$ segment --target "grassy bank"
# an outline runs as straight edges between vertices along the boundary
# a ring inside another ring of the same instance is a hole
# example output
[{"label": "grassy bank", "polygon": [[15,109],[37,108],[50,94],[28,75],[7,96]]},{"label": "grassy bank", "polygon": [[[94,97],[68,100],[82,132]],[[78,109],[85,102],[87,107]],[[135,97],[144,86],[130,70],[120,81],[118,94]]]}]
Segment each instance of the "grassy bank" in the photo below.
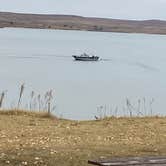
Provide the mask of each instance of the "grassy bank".
[{"label": "grassy bank", "polygon": [[45,113],[36,113],[20,111],[9,111],[0,111],[0,165],[7,165],[16,166],[20,165],[65,166],[87,166],[87,159],[93,159],[122,156],[138,156],[147,155],[145,156],[154,155],[166,155],[166,118],[156,117],[134,118],[108,118],[103,120],[93,121],[75,121],[59,119],[47,116]]}]

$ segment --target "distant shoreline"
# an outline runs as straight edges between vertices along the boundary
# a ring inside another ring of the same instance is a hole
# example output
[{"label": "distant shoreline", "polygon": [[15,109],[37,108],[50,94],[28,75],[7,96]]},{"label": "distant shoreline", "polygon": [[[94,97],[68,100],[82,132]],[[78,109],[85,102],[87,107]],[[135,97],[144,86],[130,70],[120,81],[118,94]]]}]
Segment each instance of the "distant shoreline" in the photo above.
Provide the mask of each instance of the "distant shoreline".
[{"label": "distant shoreline", "polygon": [[10,27],[21,28],[27,28],[48,29],[70,30],[92,31],[103,32],[110,32],[131,33],[138,33],[155,34],[159,34],[166,35],[166,21],[158,20],[142,20],[144,21],[128,20],[113,19],[103,18],[85,17],[70,15],[57,15],[35,14],[26,14],[16,13],[4,12],[0,12],[0,28]]}]

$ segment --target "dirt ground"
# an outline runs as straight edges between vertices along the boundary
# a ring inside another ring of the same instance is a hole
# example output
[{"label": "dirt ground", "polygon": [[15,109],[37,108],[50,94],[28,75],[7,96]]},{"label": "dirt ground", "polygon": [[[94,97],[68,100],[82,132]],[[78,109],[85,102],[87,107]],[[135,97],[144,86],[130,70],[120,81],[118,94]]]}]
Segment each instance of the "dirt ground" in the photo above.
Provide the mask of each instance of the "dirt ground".
[{"label": "dirt ground", "polygon": [[7,112],[1,111],[0,114],[0,166],[21,166],[25,165],[50,166],[88,166],[87,161],[91,159],[134,156],[143,156],[166,155],[166,118],[162,117],[128,118],[108,118],[103,120],[85,121],[74,121],[59,119],[52,117],[48,117],[42,114],[36,113],[29,113],[22,111],[11,111]]}]

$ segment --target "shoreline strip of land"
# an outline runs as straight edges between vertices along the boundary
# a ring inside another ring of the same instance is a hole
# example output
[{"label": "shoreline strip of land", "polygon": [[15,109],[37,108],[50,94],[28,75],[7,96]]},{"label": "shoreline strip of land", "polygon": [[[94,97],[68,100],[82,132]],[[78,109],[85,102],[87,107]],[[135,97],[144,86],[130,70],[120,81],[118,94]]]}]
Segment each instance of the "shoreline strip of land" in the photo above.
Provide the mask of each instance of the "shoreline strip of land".
[{"label": "shoreline strip of land", "polygon": [[119,118],[113,117],[107,117],[104,119],[88,121],[77,121],[60,119],[50,115],[45,112],[32,112],[24,110],[5,110],[1,109],[0,114],[0,165],[3,166],[56,166],[90,166],[87,161],[90,160],[109,159],[117,157],[123,157],[154,156],[166,156],[166,117],[123,117]]},{"label": "shoreline strip of land", "polygon": [[30,14],[16,13],[4,12],[0,12],[0,28],[10,27],[23,28],[28,28],[45,29],[49,29],[70,30],[75,30],[88,31],[109,32],[133,33],[137,33],[156,34],[160,34],[165,35],[166,33],[166,21],[162,20],[128,20],[114,19],[102,18],[86,17],[70,15],[57,15],[35,14]]}]

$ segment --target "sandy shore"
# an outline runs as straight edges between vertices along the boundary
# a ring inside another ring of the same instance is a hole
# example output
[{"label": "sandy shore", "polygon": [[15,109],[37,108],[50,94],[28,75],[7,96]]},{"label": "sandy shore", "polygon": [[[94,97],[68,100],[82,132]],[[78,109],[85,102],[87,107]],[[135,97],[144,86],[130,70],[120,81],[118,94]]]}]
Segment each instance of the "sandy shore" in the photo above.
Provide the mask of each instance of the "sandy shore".
[{"label": "sandy shore", "polygon": [[99,18],[92,18],[76,16],[68,15],[52,15],[30,14],[20,14],[16,13],[0,12],[0,26],[1,28],[6,27],[18,27],[31,28],[52,29],[74,30],[96,31],[103,32],[115,32],[134,33],[138,33],[159,34],[166,34],[166,21],[156,20],[149,20],[139,21],[111,19]]}]

